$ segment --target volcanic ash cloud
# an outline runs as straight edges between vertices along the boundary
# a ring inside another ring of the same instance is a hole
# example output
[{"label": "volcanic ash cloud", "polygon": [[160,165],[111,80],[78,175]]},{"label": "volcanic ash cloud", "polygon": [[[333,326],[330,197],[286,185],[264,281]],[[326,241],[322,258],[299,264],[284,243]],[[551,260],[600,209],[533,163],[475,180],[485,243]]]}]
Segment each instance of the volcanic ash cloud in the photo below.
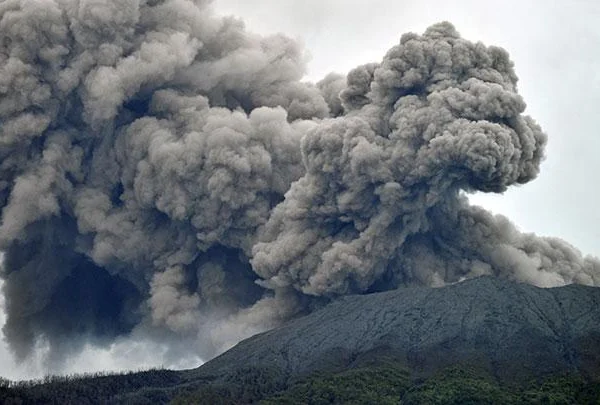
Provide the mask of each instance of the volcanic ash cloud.
[{"label": "volcanic ash cloud", "polygon": [[242,338],[309,311],[338,296],[391,289],[407,284],[439,286],[488,273],[545,287],[574,283],[600,285],[600,264],[560,240],[519,233],[508,220],[469,205],[462,191],[500,192],[536,178],[547,137],[531,118],[522,114],[526,106],[516,89],[517,76],[505,50],[463,40],[449,22],[430,26],[423,35],[407,34],[378,62],[357,67],[346,76],[331,74],[316,84],[302,82],[306,57],[297,43],[282,35],[263,37],[246,32],[240,20],[215,16],[206,1],[166,0],[5,0],[0,6],[0,249],[6,252],[2,271],[7,319],[3,332],[18,358],[27,358],[42,341],[58,364],[88,344],[105,345],[132,334],[193,351],[207,359]]}]

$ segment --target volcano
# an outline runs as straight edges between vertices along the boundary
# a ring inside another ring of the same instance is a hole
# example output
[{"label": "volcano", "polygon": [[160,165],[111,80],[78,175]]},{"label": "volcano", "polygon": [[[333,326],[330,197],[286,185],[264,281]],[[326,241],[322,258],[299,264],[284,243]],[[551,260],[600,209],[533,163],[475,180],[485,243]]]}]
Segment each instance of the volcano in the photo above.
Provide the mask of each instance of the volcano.
[{"label": "volcano", "polygon": [[[482,277],[440,288],[410,287],[379,293],[346,296],[308,315],[291,321],[280,327],[245,340],[220,356],[196,369],[181,371],[157,370],[131,374],[90,378],[57,379],[43,384],[19,384],[3,393],[4,397],[34,402],[115,403],[159,403],[173,401],[180,403],[312,403],[301,394],[308,384],[329,383],[329,395],[333,403],[346,403],[338,391],[350,384],[357,384],[353,398],[375,390],[382,396],[382,386],[387,388],[387,398],[404,403],[430,403],[414,397],[433,381],[438,391],[450,383],[453,392],[464,393],[475,382],[479,384],[472,403],[494,403],[493,398],[499,398],[506,403],[537,403],[526,401],[551,386],[560,392],[551,395],[572,395],[571,401],[583,403],[600,399],[600,289],[578,285],[544,289],[497,278]],[[577,393],[565,393],[566,387],[580,387]],[[296,397],[292,402],[284,402],[285,395]],[[448,379],[446,370],[453,370],[452,379]],[[456,378],[456,370],[466,374]]]}]

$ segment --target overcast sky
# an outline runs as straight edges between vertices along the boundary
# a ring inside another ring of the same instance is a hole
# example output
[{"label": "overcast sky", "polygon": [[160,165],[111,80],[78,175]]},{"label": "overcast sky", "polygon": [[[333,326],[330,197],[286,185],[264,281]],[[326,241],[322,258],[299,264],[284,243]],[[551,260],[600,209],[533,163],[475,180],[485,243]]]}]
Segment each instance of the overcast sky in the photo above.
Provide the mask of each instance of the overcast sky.
[{"label": "overcast sky", "polygon": [[[464,1],[332,0],[221,0],[214,3],[221,14],[234,14],[244,19],[249,30],[263,34],[283,32],[302,41],[312,56],[307,78],[315,82],[331,71],[343,73],[360,64],[381,60],[385,51],[398,42],[401,34],[410,31],[421,33],[431,24],[444,20],[452,22],[464,38],[504,47],[510,53],[519,77],[519,91],[528,105],[527,112],[537,120],[549,136],[547,156],[538,179],[519,188],[514,188],[500,196],[474,196],[474,201],[509,217],[524,231],[563,238],[587,253],[600,256],[600,214],[597,209],[596,173],[600,173],[600,161],[595,157],[600,147],[600,138],[597,133],[600,126],[600,42],[600,3],[593,1],[504,1],[501,6],[492,6],[492,2]],[[125,367],[138,368],[161,363],[155,346],[150,357],[147,345],[136,346],[131,339],[113,347],[111,351],[89,350],[69,366],[69,372],[90,370],[96,368],[119,369]],[[17,368],[10,359],[6,348],[0,345],[0,377],[23,378],[38,375],[40,368]],[[0,310],[0,324],[4,315]]]},{"label": "overcast sky", "polygon": [[250,30],[261,33],[284,32],[303,41],[312,57],[307,78],[317,81],[330,71],[343,73],[362,63],[380,60],[385,52],[398,42],[401,34],[410,31],[421,33],[431,24],[444,20],[451,21],[465,39],[503,47],[510,53],[519,77],[519,91],[527,103],[527,113],[535,118],[549,136],[547,156],[538,179],[519,188],[514,188],[503,195],[476,196],[474,201],[508,216],[524,231],[564,238],[585,253],[600,256],[600,213],[597,207],[596,175],[600,172],[600,160],[596,158],[600,145],[600,115],[597,111],[600,105],[600,3],[593,1],[506,1],[502,3],[464,0],[451,2],[442,1],[340,0],[263,0],[259,1],[237,0],[225,0],[215,2],[221,12],[242,16]]}]

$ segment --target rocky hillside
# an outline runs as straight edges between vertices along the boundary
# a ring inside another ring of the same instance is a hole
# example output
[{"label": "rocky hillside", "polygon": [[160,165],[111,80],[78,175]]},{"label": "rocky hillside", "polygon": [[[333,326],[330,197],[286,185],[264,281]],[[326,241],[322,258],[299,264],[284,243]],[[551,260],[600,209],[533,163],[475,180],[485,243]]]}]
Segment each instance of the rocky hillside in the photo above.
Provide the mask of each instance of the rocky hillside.
[{"label": "rocky hillside", "polygon": [[376,294],[344,297],[317,312],[289,323],[283,327],[249,338],[196,371],[201,375],[228,373],[240,365],[273,367],[289,375],[303,374],[326,368],[344,367],[378,353],[392,356],[414,370],[427,373],[455,363],[472,364],[486,368],[499,378],[514,379],[526,375],[542,376],[549,373],[568,370],[597,375],[600,371],[600,289],[573,285],[549,290],[490,277],[483,277],[442,288],[407,288]]},{"label": "rocky hillside", "polygon": [[[538,403],[541,398],[579,404],[600,399],[600,288],[577,286],[543,289],[490,277],[482,277],[442,288],[405,288],[382,293],[344,297],[309,315],[290,322],[282,327],[250,338],[197,369],[178,372],[162,371],[66,381],[59,379],[46,384],[0,390],[0,401],[12,398],[18,403],[159,403],[174,400],[179,403],[249,403],[261,400],[265,403],[309,403],[317,396],[339,404],[359,395],[378,403],[447,403],[449,397],[438,397],[444,389],[455,397],[451,401],[468,400],[472,403]],[[522,385],[533,380],[534,387]],[[305,398],[296,402],[292,398]]]}]

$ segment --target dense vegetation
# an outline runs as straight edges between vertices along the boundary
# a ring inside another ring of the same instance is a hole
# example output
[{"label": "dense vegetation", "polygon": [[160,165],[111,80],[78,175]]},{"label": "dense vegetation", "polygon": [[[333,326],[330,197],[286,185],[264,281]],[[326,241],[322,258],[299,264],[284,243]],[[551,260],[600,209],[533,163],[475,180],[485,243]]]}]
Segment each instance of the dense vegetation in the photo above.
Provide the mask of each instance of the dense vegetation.
[{"label": "dense vegetation", "polygon": [[412,374],[397,363],[383,361],[348,369],[326,372],[318,372],[302,378],[287,379],[275,369],[242,368],[220,379],[188,379],[181,373],[165,370],[154,370],[116,375],[75,376],[71,377],[49,377],[42,381],[13,383],[0,379],[0,404],[80,404],[113,403],[142,404],[146,403],[203,404],[226,405],[256,403],[264,405],[323,404],[501,404],[600,404],[600,381],[586,379],[578,375],[565,375],[549,377],[543,380],[517,383],[502,383],[486,373],[467,368],[451,368],[427,378],[421,378]]},{"label": "dense vegetation", "polygon": [[[108,399],[134,393],[138,403],[163,403],[168,401],[173,394],[169,394],[169,389],[181,383],[180,372],[158,369],[153,369],[147,371],[116,374],[108,374],[100,373],[89,375],[57,376],[49,376],[41,380],[13,382],[0,378],[0,404],[83,404],[94,404],[110,402]],[[148,401],[143,401],[144,397]]]},{"label": "dense vegetation", "polygon": [[520,385],[504,385],[499,383],[492,378],[464,369],[450,369],[411,387],[404,395],[401,403],[405,405],[418,404],[496,404],[500,405],[507,404],[521,405],[530,404],[600,404],[600,383],[585,380],[579,376],[564,375],[551,377],[541,381],[533,381]]},{"label": "dense vegetation", "polygon": [[[415,378],[405,369],[393,363],[366,366],[329,373],[316,373],[304,378],[290,381],[279,391],[273,391],[274,387],[282,386],[282,381],[275,385],[271,379],[269,386],[264,385],[250,375],[265,375],[251,370],[246,370],[246,380],[231,380],[223,384],[206,386],[194,392],[179,395],[173,402],[177,404],[221,404],[226,405],[256,403],[264,405],[337,404],[401,404],[405,405],[420,404],[512,404],[516,405],[535,404],[600,404],[600,381],[587,381],[579,376],[554,376],[541,381],[533,381],[518,385],[502,384],[492,377],[470,369],[458,368],[448,369],[426,379]],[[258,383],[250,390],[244,387],[245,383],[252,380]]]},{"label": "dense vegetation", "polygon": [[328,404],[332,403],[347,404],[370,404],[395,405],[410,386],[410,375],[405,369],[391,365],[384,365],[345,370],[339,373],[329,374],[318,373],[290,385],[288,389],[259,402],[266,405],[287,404]]}]

